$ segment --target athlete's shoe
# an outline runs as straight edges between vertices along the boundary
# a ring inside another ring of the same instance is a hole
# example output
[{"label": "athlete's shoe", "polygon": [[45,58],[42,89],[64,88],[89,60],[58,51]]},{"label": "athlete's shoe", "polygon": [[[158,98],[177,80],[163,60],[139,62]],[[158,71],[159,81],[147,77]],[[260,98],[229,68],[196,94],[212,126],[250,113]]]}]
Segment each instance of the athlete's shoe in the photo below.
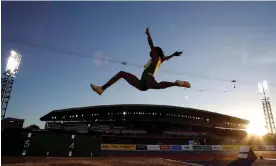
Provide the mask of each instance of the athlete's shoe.
[{"label": "athlete's shoe", "polygon": [[183,87],[190,88],[191,86],[189,82],[185,81],[176,80],[177,85],[181,87]]},{"label": "athlete's shoe", "polygon": [[92,84],[90,84],[91,88],[97,93],[100,95],[102,94],[104,90],[103,90],[101,86],[97,86]]}]

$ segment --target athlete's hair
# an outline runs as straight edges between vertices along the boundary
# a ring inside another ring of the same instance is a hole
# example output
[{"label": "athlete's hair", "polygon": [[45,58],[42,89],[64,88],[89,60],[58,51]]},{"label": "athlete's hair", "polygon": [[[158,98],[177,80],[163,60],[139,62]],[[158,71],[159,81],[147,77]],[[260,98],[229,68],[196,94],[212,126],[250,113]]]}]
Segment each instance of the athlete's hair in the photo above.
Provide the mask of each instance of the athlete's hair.
[{"label": "athlete's hair", "polygon": [[[162,60],[165,58],[163,50],[159,47],[154,47],[156,51],[157,54],[161,59]],[[152,52],[149,53],[152,54]]]}]

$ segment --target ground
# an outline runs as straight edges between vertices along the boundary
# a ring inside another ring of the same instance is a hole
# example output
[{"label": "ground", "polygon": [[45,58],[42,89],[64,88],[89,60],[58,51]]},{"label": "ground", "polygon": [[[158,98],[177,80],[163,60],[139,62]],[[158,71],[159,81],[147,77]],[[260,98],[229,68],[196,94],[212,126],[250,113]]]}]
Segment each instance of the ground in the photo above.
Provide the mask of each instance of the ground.
[{"label": "ground", "polygon": [[[46,158],[40,157],[2,157],[2,165],[5,166],[62,166],[117,166],[198,166],[202,165],[207,166],[226,166],[230,161],[197,161],[198,165],[191,162],[182,162],[178,161],[159,158],[143,158],[139,157],[133,158],[126,158],[110,157],[88,158],[78,158],[66,157],[62,158],[56,157],[50,157]],[[258,160],[251,166],[276,166],[276,160]]]},{"label": "ground", "polygon": [[54,157],[56,158],[50,157],[51,158],[33,157],[2,157],[2,165],[5,166],[38,166],[54,165],[55,166],[109,166],[161,166],[192,166],[192,164],[169,160],[158,158],[114,158],[109,157],[91,158],[60,158]]},{"label": "ground", "polygon": [[[238,152],[232,153],[222,153],[218,155],[211,157],[206,156],[206,154],[200,154],[200,153],[189,156],[189,160],[195,160],[191,161],[182,162],[179,160],[188,160],[183,157],[178,156],[170,157],[176,160],[172,160],[163,158],[153,157],[96,157],[90,158],[68,157],[2,157],[2,165],[5,166],[49,166],[49,165],[54,166],[115,166],[192,166],[196,165],[191,163],[196,163],[200,165],[209,166],[226,166],[232,160],[236,159]],[[256,153],[257,157],[263,156],[266,160],[257,160],[252,166],[276,166],[276,152],[270,151],[258,151],[254,153]],[[267,160],[268,159],[275,159],[273,160]],[[203,159],[205,161],[199,161]]]}]

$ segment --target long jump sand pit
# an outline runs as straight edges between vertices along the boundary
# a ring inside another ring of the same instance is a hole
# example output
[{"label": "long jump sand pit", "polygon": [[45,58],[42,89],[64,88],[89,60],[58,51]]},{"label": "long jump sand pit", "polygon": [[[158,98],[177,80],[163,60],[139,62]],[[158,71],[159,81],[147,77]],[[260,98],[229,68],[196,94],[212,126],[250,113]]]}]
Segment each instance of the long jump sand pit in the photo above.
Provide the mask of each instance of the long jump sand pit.
[{"label": "long jump sand pit", "polygon": [[59,166],[111,166],[194,166],[194,164],[175,161],[158,158],[116,158],[110,157],[88,158],[73,158],[66,157],[68,158],[49,157],[45,158],[39,157],[2,157],[2,165],[5,166]]}]

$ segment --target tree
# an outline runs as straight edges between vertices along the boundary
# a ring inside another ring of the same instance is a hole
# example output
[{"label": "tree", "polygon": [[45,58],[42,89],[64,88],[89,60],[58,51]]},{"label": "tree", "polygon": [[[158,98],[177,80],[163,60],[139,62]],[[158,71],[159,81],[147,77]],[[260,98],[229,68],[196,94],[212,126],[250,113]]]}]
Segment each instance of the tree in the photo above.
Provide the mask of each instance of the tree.
[{"label": "tree", "polygon": [[25,128],[28,129],[40,129],[40,127],[34,124],[31,125]]}]

